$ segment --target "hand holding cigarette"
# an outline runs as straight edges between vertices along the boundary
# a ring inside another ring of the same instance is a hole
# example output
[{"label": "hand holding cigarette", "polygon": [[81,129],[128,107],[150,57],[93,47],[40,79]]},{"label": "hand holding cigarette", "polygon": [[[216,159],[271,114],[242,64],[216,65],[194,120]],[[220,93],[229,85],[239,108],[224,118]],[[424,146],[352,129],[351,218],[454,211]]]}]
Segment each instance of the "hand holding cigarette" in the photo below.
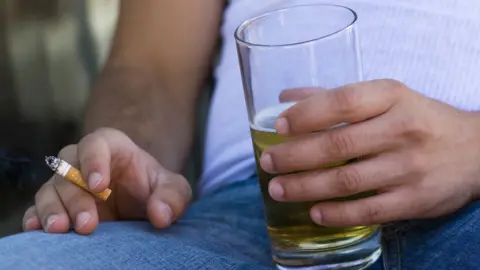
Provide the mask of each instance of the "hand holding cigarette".
[{"label": "hand holding cigarette", "polygon": [[76,168],[71,165],[67,162],[56,157],[50,156],[51,157],[46,157],[45,161],[50,168],[57,174],[61,176],[65,179],[83,189],[88,192],[92,193],[96,197],[104,201],[106,201],[111,194],[111,190],[107,188],[103,191],[99,193],[95,193],[90,191],[87,184],[84,179],[80,171]]},{"label": "hand holding cigarette", "polygon": [[[73,228],[77,233],[84,234],[92,233],[102,221],[127,220],[149,220],[155,227],[164,228],[168,226],[178,218],[187,208],[191,194],[191,189],[185,178],[180,174],[167,170],[153,157],[134,143],[128,136],[117,130],[103,128],[87,135],[78,144],[68,146],[62,149],[57,157],[49,157],[45,160],[50,167],[58,176],[51,177],[40,189],[35,196],[35,204],[26,211],[23,223],[25,230],[35,230],[42,229],[50,233],[64,233]],[[82,173],[71,164],[80,164]],[[114,190],[115,196],[110,196],[112,191],[108,187]]]}]

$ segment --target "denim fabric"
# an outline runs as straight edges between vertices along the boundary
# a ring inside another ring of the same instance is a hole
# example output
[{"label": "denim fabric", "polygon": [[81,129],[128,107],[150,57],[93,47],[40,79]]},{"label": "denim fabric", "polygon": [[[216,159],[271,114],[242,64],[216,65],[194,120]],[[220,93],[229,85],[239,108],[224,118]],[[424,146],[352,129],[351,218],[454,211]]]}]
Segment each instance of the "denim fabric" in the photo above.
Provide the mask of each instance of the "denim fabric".
[{"label": "denim fabric", "polygon": [[474,202],[456,213],[445,217],[429,220],[416,220],[399,222],[389,225],[383,227],[383,253],[386,269],[391,270],[425,270],[429,269],[440,270],[480,270],[480,202]]},{"label": "denim fabric", "polygon": [[[272,269],[268,237],[265,230],[262,207],[256,178],[228,186],[194,203],[182,218],[168,229],[160,230],[154,228],[147,222],[122,222],[102,223],[91,236],[81,236],[74,233],[62,234],[46,234],[40,231],[24,233],[0,239],[0,269],[70,269],[255,269]],[[385,226],[385,261],[390,269],[403,269],[414,270],[433,269],[437,270],[450,269],[480,269],[480,235],[475,231],[480,222],[479,213],[479,204],[475,203],[453,216],[426,222],[412,221]],[[371,269],[379,270],[384,269],[380,260]]]}]

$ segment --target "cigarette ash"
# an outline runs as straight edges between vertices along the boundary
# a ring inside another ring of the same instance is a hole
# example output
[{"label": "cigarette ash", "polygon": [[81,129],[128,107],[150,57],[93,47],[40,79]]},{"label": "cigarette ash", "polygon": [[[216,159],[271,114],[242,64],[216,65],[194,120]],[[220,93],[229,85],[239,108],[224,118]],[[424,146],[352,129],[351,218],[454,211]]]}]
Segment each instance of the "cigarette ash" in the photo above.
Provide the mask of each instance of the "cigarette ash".
[{"label": "cigarette ash", "polygon": [[56,172],[58,168],[60,165],[61,160],[59,158],[52,156],[48,156],[50,157],[45,157],[45,161],[46,163],[50,168],[52,170]]}]

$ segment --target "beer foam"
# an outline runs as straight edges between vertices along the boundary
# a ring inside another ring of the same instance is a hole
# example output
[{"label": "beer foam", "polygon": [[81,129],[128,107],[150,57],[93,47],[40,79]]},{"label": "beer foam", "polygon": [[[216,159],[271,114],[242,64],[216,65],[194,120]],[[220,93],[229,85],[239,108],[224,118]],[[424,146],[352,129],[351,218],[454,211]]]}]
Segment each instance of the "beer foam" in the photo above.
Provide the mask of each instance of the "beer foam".
[{"label": "beer foam", "polygon": [[[276,120],[281,113],[297,103],[295,102],[289,102],[287,103],[281,103],[274,106],[271,106],[261,110],[260,112],[256,114],[254,118],[253,123],[250,124],[251,128],[259,131],[268,132],[276,132],[275,128],[275,124]],[[331,129],[340,127],[349,124],[344,122],[325,129]]]},{"label": "beer foam", "polygon": [[287,103],[281,103],[274,106],[271,106],[263,109],[255,115],[253,122],[251,124],[251,128],[257,130],[267,132],[275,132],[275,122],[279,115],[284,111],[293,106],[297,102],[289,102]]}]

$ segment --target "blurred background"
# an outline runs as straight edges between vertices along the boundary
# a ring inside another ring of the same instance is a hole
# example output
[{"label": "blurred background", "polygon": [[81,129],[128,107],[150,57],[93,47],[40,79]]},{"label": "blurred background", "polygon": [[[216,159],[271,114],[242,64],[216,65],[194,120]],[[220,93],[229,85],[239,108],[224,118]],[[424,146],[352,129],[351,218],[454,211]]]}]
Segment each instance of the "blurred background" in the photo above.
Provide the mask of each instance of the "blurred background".
[{"label": "blurred background", "polygon": [[0,0],[0,237],[20,231],[23,211],[32,204],[35,192],[52,174],[44,164],[44,156],[55,155],[61,147],[77,141],[79,137],[84,104],[93,80],[107,57],[110,43],[115,27],[118,11],[118,0]]}]

